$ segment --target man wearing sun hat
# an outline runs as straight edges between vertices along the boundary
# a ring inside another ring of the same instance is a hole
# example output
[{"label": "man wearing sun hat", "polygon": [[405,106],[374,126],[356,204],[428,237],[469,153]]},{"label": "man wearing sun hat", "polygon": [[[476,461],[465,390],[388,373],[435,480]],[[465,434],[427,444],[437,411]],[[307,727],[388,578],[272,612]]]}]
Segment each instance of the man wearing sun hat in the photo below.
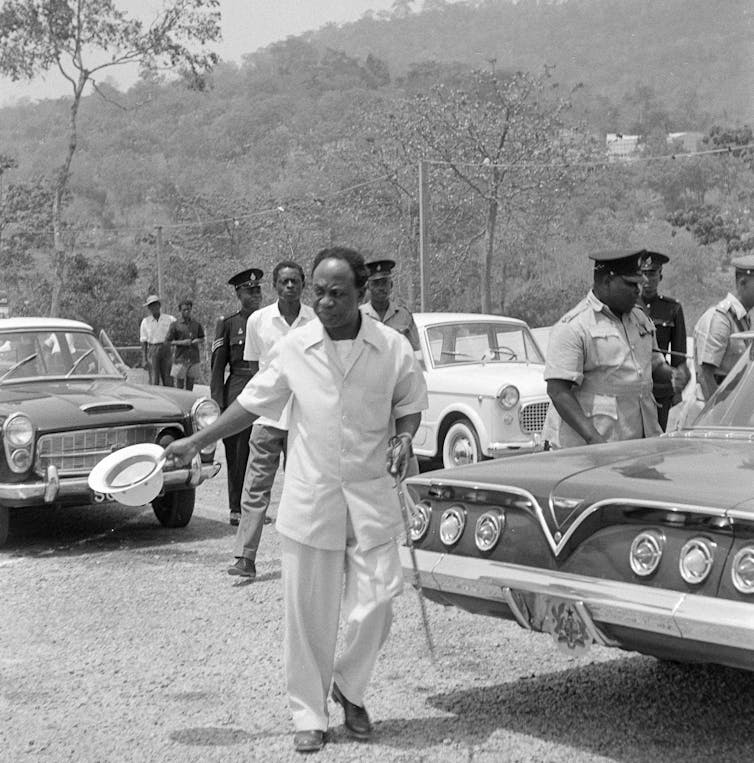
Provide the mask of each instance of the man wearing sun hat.
[{"label": "man wearing sun hat", "polygon": [[735,294],[729,292],[724,299],[708,309],[697,322],[694,329],[694,360],[699,388],[698,393],[704,400],[708,400],[747,347],[743,339],[732,338],[732,334],[750,330],[751,324],[749,313],[754,306],[754,255],[748,255],[730,261],[735,269]]},{"label": "man wearing sun hat", "polygon": [[159,296],[152,294],[147,297],[144,306],[148,308],[150,315],[143,318],[140,325],[140,339],[143,355],[143,365],[149,373],[149,383],[153,385],[172,386],[172,380],[170,375],[171,363],[171,348],[166,339],[170,327],[175,320],[172,315],[161,313],[161,304]]},{"label": "man wearing sun hat", "polygon": [[[210,388],[212,397],[223,411],[235,400],[253,375],[254,371],[252,364],[243,359],[247,322],[250,315],[261,306],[261,281],[264,272],[257,268],[247,268],[228,279],[228,284],[234,287],[240,309],[231,315],[219,318],[216,324],[214,340],[212,346]],[[241,514],[241,495],[249,454],[249,441],[252,430],[250,426],[242,431],[223,440],[226,455],[230,524],[235,526],[239,525]],[[229,372],[225,379],[226,367]]]},{"label": "man wearing sun hat", "polygon": [[589,254],[594,263],[594,284],[585,298],[554,326],[550,339],[544,377],[551,402],[542,434],[549,447],[568,447],[661,435],[656,406],[652,393],[653,380],[670,382],[674,389],[682,389],[687,379],[679,369],[673,369],[656,350],[655,328],[650,318],[636,304],[644,277],[640,268],[644,250],[611,250]]},{"label": "man wearing sun hat", "polygon": [[[686,364],[687,342],[685,320],[682,306],[677,300],[659,293],[658,289],[662,276],[663,265],[669,262],[669,256],[658,252],[645,251],[641,264],[641,270],[645,278],[641,291],[640,305],[651,318],[655,326],[658,347],[665,354],[670,354],[669,362],[672,367],[679,367]],[[671,385],[666,382],[654,382],[653,393],[658,405],[658,417],[661,428],[666,431],[669,409],[681,400],[681,393],[674,393]]]},{"label": "man wearing sun hat", "polygon": [[390,300],[393,284],[392,271],[397,263],[389,258],[366,263],[369,273],[368,284],[370,300],[361,306],[362,313],[394,329],[406,337],[414,350],[419,350],[419,335],[412,314],[406,307]]}]

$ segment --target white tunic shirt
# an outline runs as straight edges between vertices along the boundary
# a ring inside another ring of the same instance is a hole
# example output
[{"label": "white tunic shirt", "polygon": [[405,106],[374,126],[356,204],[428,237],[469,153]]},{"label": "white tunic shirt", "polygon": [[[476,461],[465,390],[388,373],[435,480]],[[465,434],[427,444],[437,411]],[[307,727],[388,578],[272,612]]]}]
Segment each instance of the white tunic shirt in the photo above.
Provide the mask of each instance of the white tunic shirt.
[{"label": "white tunic shirt", "polygon": [[292,398],[285,482],[278,512],[277,530],[294,541],[325,550],[345,549],[347,520],[350,515],[357,541],[365,551],[393,540],[402,530],[400,509],[392,478],[386,471],[386,451],[391,421],[427,408],[427,393],[424,378],[409,345],[399,333],[375,321],[362,318],[360,330],[345,361],[341,361],[333,343],[319,320],[312,321],[276,342],[267,367],[253,377],[237,400],[248,411],[277,420],[288,402]]},{"label": "white tunic shirt", "polygon": [[[299,314],[290,326],[280,311],[278,301],[252,313],[247,320],[244,354],[244,361],[257,361],[259,365],[259,371],[263,371],[269,365],[271,351],[276,342],[295,328],[302,326],[316,318],[314,310],[307,305],[301,304]],[[260,417],[254,424],[272,426],[282,430],[288,430],[289,405],[285,409],[279,420],[273,420],[266,417]]]}]

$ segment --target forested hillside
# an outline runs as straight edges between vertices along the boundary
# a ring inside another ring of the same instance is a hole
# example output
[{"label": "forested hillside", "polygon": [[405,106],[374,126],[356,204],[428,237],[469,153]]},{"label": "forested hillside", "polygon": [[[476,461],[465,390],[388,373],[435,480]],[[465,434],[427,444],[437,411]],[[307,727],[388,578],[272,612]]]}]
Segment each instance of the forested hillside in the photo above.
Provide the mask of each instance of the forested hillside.
[{"label": "forested hillside", "polygon": [[[430,194],[431,309],[488,310],[518,315],[537,325],[553,322],[585,289],[590,269],[583,254],[589,249],[630,244],[656,247],[674,257],[664,285],[685,301],[690,318],[729,287],[723,267],[731,255],[754,246],[751,223],[752,142],[752,38],[750,2],[569,0],[565,2],[480,2],[449,5],[433,0],[422,13],[412,13],[413,3],[396,3],[390,18],[371,18],[280,42],[249,55],[241,66],[219,64],[206,91],[191,90],[180,80],[144,79],[124,94],[102,82],[99,93],[82,100],[77,147],[64,209],[66,258],[52,264],[51,179],[61,163],[67,140],[67,98],[0,109],[0,264],[14,313],[47,313],[54,285],[61,285],[60,313],[106,327],[118,342],[134,342],[145,294],[157,290],[157,253],[162,240],[165,309],[174,312],[181,296],[192,295],[198,317],[210,326],[215,316],[234,308],[227,277],[243,266],[259,265],[269,274],[276,260],[292,257],[307,265],[320,247],[339,242],[398,261],[400,297],[418,309],[418,165],[425,160]],[[610,163],[605,156],[605,130],[644,135],[643,154],[630,163]],[[707,135],[699,150],[732,149],[685,159],[665,138],[668,132],[691,130]]]}]

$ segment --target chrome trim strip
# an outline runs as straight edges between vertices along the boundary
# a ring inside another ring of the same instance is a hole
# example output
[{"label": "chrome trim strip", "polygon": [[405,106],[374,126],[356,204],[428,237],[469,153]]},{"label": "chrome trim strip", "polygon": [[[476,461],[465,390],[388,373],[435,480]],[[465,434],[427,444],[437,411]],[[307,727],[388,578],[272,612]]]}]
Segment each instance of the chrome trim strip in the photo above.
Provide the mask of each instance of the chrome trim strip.
[{"label": "chrome trim strip", "polygon": [[[0,498],[13,502],[18,501],[33,501],[51,503],[60,498],[74,498],[79,496],[84,504],[93,493],[88,485],[88,477],[60,478],[52,465],[48,468],[46,480],[29,483],[0,483]],[[195,486],[216,475],[222,466],[218,463],[200,464],[199,469],[194,471],[190,468],[185,468],[164,472],[164,486],[169,487]]]},{"label": "chrome trim strip", "polygon": [[[513,593],[568,600],[578,607],[577,601],[586,607],[593,621],[681,638],[754,651],[754,602],[715,598],[654,587],[527,567],[416,549],[417,563],[422,579],[435,582],[438,591],[465,595],[507,604],[505,589],[509,588]],[[400,547],[403,569],[412,570],[407,548]]]},{"label": "chrome trim strip", "polygon": [[457,486],[480,490],[510,493],[525,498],[531,505],[532,512],[539,522],[544,535],[553,553],[559,555],[579,526],[594,513],[608,506],[617,504],[630,506],[655,508],[677,513],[691,513],[725,517],[729,511],[720,508],[700,505],[684,504],[642,499],[615,497],[596,502],[586,509],[562,535],[558,532],[553,536],[545,519],[544,510],[531,492],[518,487],[495,483],[475,482],[450,478],[445,481],[423,477],[412,477],[408,480],[409,484],[435,485],[452,487]]},{"label": "chrome trim strip", "polygon": [[[511,588],[506,586],[507,587],[503,587],[503,593],[506,603],[520,626],[525,629],[532,630],[532,626],[530,622],[530,618],[525,603],[523,603],[523,608],[516,599],[514,593]],[[526,609],[526,614],[524,613],[524,609]]]}]

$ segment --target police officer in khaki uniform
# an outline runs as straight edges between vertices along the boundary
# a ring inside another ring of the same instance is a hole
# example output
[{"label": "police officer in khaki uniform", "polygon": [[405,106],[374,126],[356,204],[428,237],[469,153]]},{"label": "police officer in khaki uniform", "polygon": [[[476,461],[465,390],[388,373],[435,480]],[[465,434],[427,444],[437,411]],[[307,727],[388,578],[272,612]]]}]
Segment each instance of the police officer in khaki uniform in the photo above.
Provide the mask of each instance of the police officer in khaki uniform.
[{"label": "police officer in khaki uniform", "polygon": [[[659,252],[646,251],[641,264],[641,271],[645,278],[639,303],[654,323],[658,348],[666,355],[670,355],[670,366],[679,367],[686,364],[687,346],[686,327],[682,306],[677,300],[659,293],[658,289],[662,276],[663,265],[670,261],[668,256]],[[653,393],[658,405],[658,417],[661,428],[665,431],[667,427],[668,414],[671,407],[680,401],[681,395],[673,392],[672,385],[666,382],[654,382]]]},{"label": "police officer in khaki uniform", "polygon": [[368,284],[370,300],[360,307],[363,313],[398,331],[406,337],[414,350],[420,350],[418,331],[411,313],[405,306],[390,301],[393,282],[391,273],[396,263],[389,259],[385,259],[366,263],[369,273]]},{"label": "police officer in khaki uniform", "polygon": [[704,400],[708,400],[745,350],[746,344],[744,340],[732,338],[732,334],[749,330],[751,326],[749,313],[754,307],[754,254],[731,260],[735,270],[736,294],[730,293],[721,301],[707,310],[696,323],[694,330],[694,351],[695,367],[699,386],[698,393]]},{"label": "police officer in khaki uniform", "polygon": [[[211,370],[211,395],[222,411],[226,409],[238,396],[253,375],[252,364],[243,360],[247,322],[250,315],[261,306],[261,280],[264,272],[257,268],[250,268],[234,275],[228,282],[235,289],[240,305],[239,311],[227,317],[220,317],[216,323],[215,336],[212,347]],[[228,493],[231,525],[239,525],[241,513],[240,501],[249,453],[249,442],[251,431],[250,427],[223,440],[227,464]],[[225,366],[229,367],[229,375],[225,378]]]},{"label": "police officer in khaki uniform", "polygon": [[653,380],[672,383],[674,390],[682,389],[689,378],[679,369],[670,367],[656,349],[655,326],[637,303],[640,285],[645,280],[639,267],[644,250],[615,250],[589,254],[594,263],[594,283],[587,296],[554,326],[549,342],[545,373],[548,394],[552,401],[544,424],[543,437],[550,447],[568,447],[655,436],[661,434],[652,390]]}]

